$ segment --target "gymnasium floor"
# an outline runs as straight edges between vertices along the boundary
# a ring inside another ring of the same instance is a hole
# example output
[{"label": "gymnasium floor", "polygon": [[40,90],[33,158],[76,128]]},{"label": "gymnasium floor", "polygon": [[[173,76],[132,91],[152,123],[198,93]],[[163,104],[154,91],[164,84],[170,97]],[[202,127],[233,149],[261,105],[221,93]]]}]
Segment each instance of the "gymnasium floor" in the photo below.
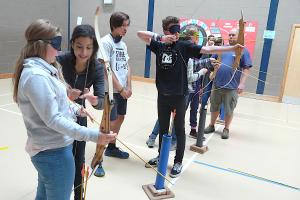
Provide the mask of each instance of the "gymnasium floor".
[{"label": "gymnasium floor", "polygon": [[[204,154],[198,154],[189,150],[189,146],[195,143],[195,140],[187,136],[187,140],[184,161],[184,170],[179,178],[175,179],[169,178],[173,184],[166,183],[175,194],[175,199],[184,200],[200,199],[207,200],[280,200],[284,199],[293,200],[300,200],[300,161],[299,157],[300,149],[299,143],[300,139],[300,106],[277,103],[245,98],[240,97],[236,113],[231,127],[229,140],[222,140],[217,132],[206,136],[206,141],[209,151]],[[16,104],[12,100],[11,79],[0,79],[0,116],[1,120],[0,159],[0,200],[33,200],[35,195],[37,180],[37,174],[31,163],[28,155],[24,149],[27,136],[21,115]],[[142,185],[154,183],[156,174],[153,170],[144,168],[144,163],[131,153],[128,161],[104,157],[104,167],[107,175],[103,178],[91,177],[88,182],[86,200],[104,199],[119,200],[124,199],[147,200],[148,198],[142,189]],[[154,125],[156,118],[156,89],[154,84],[133,81],[133,95],[128,104],[128,114],[121,130],[119,138],[143,158],[149,160],[157,155],[157,146],[152,150],[146,146],[145,142]],[[88,143],[86,150],[87,163],[90,163],[95,150],[95,143]],[[174,152],[170,152],[169,169],[173,164]],[[99,120],[102,113],[89,108]],[[187,111],[186,122],[186,133],[189,133],[188,119],[189,115]],[[223,125],[216,125],[219,131],[223,130]],[[127,149],[119,144],[123,150]]]}]

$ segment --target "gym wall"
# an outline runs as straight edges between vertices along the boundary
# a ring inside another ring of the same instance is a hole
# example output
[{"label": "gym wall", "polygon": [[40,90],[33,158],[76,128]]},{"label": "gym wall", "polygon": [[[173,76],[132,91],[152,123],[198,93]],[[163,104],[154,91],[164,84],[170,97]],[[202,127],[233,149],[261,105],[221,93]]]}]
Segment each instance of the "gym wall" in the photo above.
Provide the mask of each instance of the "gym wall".
[{"label": "gym wall", "polygon": [[[54,0],[50,1],[34,0],[6,0],[0,2],[1,9],[0,16],[0,73],[12,73],[14,63],[24,43],[24,32],[29,23],[38,18],[48,18],[63,29],[63,50],[67,50],[68,16],[68,0]],[[240,18],[240,10],[243,10],[245,20],[249,20],[258,21],[258,27],[255,50],[253,60],[254,67],[251,71],[251,76],[258,77],[259,66],[261,59],[263,44],[263,33],[266,27],[269,9],[270,1],[252,0],[229,0],[225,1],[213,0],[208,1],[190,0],[155,0],[153,32],[162,33],[161,20],[169,15],[198,19],[218,19],[231,20]],[[110,32],[109,19],[112,12],[117,11],[122,11],[130,15],[131,20],[131,24],[128,32],[124,40],[127,44],[130,58],[130,64],[133,70],[135,76],[144,76],[145,46],[137,37],[135,33],[139,30],[146,30],[147,26],[148,0],[113,0],[113,5],[103,5],[103,0],[71,0],[71,32],[76,24],[77,16],[83,17],[83,23],[93,24],[96,6],[100,5],[103,9],[99,20],[100,30],[102,36]],[[289,43],[289,39],[293,24],[299,24],[299,19],[300,0],[287,0],[279,2],[275,28],[276,34],[272,47],[264,95],[279,96],[283,78]],[[246,91],[252,93],[256,93],[257,80],[253,78],[248,77]],[[151,70],[151,78],[155,78],[155,66],[154,55],[152,55]]]}]

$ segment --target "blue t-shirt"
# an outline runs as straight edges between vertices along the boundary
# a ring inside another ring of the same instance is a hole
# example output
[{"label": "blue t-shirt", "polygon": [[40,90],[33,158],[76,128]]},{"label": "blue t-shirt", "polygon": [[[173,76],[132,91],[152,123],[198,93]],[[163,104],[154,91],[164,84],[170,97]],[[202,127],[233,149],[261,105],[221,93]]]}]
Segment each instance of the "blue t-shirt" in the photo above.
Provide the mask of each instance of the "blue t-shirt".
[{"label": "blue t-shirt", "polygon": [[[243,73],[239,72],[246,68],[250,68],[252,67],[252,63],[249,52],[245,47],[244,49],[241,58],[239,68],[238,66],[237,70],[234,75],[234,71],[235,71],[232,67],[233,64],[235,59],[235,52],[230,52],[222,53],[221,56],[221,62],[225,64],[222,64],[217,72],[214,82],[214,85],[218,88],[220,87],[230,89],[237,89],[240,82],[241,74]],[[217,59],[218,55],[215,55],[211,56]],[[233,73],[234,77],[232,79]]]}]

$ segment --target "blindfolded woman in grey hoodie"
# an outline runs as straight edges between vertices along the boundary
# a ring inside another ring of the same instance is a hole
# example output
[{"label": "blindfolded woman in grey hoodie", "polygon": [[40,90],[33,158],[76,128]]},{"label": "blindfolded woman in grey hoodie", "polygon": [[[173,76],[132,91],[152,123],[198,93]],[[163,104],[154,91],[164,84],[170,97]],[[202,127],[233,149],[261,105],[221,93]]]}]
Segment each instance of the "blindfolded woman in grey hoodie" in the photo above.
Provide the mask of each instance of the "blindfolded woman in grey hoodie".
[{"label": "blindfolded woman in grey hoodie", "polygon": [[115,139],[116,134],[112,133],[108,134],[103,134],[97,129],[87,128],[78,124],[74,121],[76,115],[84,115],[80,107],[70,102],[67,96],[67,89],[57,67],[56,57],[61,45],[61,34],[59,28],[55,26],[47,20],[39,19],[30,24],[25,33],[25,37],[27,42],[21,51],[20,57],[17,62],[13,80],[14,86],[13,96],[14,100],[18,105],[21,111],[27,132],[28,137],[26,146],[26,150],[29,154],[32,162],[38,173],[38,185],[37,189],[36,200],[42,199],[55,200],[69,200],[71,193],[75,175],[74,160],[72,153],[72,144],[75,139],[79,141],[90,141],[105,145],[110,141]]}]

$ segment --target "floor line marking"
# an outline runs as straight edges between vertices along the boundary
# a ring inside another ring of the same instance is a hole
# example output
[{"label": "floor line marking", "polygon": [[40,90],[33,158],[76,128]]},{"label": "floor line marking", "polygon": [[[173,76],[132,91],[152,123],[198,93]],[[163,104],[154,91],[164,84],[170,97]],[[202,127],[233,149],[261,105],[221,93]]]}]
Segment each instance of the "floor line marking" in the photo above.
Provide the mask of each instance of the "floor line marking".
[{"label": "floor line marking", "polygon": [[218,169],[224,171],[236,174],[241,175],[246,177],[255,179],[274,184],[285,187],[296,190],[300,191],[300,188],[292,186],[279,182],[268,179],[254,175],[248,173],[233,169],[229,168],[225,168],[210,164],[195,160],[194,163],[195,163],[212,168]]},{"label": "floor line marking", "polygon": [[252,119],[240,118],[240,120],[250,121],[253,122],[253,121],[262,125],[276,126],[279,127],[284,128],[288,128],[293,130],[300,131],[300,129],[296,127],[292,127],[287,125],[274,123],[269,122],[265,121],[259,121]]},{"label": "floor line marking", "polygon": [[9,149],[9,146],[2,146],[1,148],[0,146],[0,150],[5,150]]},{"label": "floor line marking", "polygon": [[[180,176],[179,175],[176,179],[175,177],[172,181],[171,180],[172,184],[170,182],[167,187],[170,188],[174,185],[175,185],[176,181],[181,177],[184,172],[191,164],[195,159],[199,153],[194,153],[192,157],[189,159],[188,159],[187,163],[183,165],[183,168],[181,173]],[[213,137],[214,133],[213,133],[205,140],[204,145],[207,145],[210,139]],[[219,129],[223,126],[221,125],[216,125],[216,127],[215,131],[219,131]]]},{"label": "floor line marking", "polygon": [[11,111],[3,108],[0,108],[0,110],[2,110],[10,113],[15,114],[19,116],[22,116],[22,114],[18,112]]},{"label": "floor line marking", "polygon": [[13,103],[4,104],[0,105],[0,107],[3,107],[15,104],[16,103],[11,102]]},{"label": "floor line marking", "polygon": [[12,94],[13,93],[3,93],[5,94],[0,94],[0,96],[8,96]]}]

